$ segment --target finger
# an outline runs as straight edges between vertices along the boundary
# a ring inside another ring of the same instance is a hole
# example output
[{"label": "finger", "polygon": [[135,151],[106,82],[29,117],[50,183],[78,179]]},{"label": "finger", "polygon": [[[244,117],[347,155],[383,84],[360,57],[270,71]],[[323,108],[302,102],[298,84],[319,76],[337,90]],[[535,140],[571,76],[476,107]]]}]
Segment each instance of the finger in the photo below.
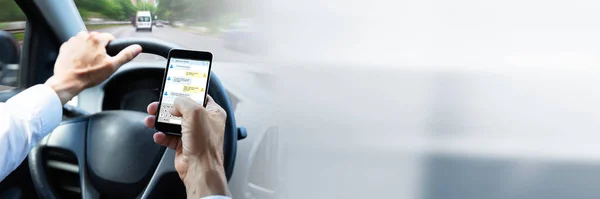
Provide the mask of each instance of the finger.
[{"label": "finger", "polygon": [[154,128],[155,126],[156,117],[153,115],[149,115],[151,116],[146,116],[144,120],[145,125],[149,128]]},{"label": "finger", "polygon": [[216,103],[213,98],[209,95],[207,95],[207,105],[211,103]]},{"label": "finger", "polygon": [[151,115],[156,115],[158,107],[159,102],[158,104],[158,102],[154,102],[150,103],[147,107],[147,113]]},{"label": "finger", "polygon": [[175,150],[180,140],[180,138],[176,136],[170,136],[165,134],[161,132],[158,132],[153,135],[154,142],[158,144],[169,148]]},{"label": "finger", "polygon": [[206,110],[210,112],[217,112],[221,110],[221,108],[214,100],[210,95],[207,95],[207,97]]},{"label": "finger", "polygon": [[117,54],[116,56],[112,57],[112,63],[115,68],[115,70],[122,65],[130,61],[140,54],[142,50],[142,46],[135,44],[137,45],[132,45],[127,47]]},{"label": "finger", "polygon": [[112,34],[108,33],[98,33],[92,32],[91,34],[90,32],[90,37],[91,37],[95,38],[98,42],[99,45],[103,47],[108,45],[109,42],[115,39],[115,38]]},{"label": "finger", "polygon": [[199,112],[204,111],[204,108],[193,100],[187,97],[177,97],[174,101],[173,107],[170,111],[171,115],[179,117],[192,116],[195,112]]}]

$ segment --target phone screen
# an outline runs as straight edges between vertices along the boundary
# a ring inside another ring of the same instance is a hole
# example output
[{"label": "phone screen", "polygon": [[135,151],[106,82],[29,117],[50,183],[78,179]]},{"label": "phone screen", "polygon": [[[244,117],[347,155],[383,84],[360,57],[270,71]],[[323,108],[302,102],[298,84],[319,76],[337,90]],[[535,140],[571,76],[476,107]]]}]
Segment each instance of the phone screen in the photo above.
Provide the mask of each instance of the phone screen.
[{"label": "phone screen", "polygon": [[157,120],[159,122],[181,125],[181,117],[176,117],[170,114],[170,110],[173,106],[175,98],[182,96],[188,97],[195,101],[199,104],[203,105],[206,96],[210,66],[210,60],[198,60],[170,57],[168,64],[167,73],[160,103],[161,105]]}]

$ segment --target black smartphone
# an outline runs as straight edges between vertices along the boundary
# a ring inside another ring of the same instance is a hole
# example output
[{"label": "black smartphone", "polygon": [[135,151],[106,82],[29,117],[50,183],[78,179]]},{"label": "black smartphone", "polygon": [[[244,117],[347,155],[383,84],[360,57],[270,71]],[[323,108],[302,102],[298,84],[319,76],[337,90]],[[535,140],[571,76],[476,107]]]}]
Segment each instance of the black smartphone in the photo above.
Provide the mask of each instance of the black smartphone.
[{"label": "black smartphone", "polygon": [[172,49],[169,54],[163,82],[160,94],[159,104],[156,116],[155,125],[155,129],[168,134],[181,135],[181,126],[182,118],[171,115],[169,110],[173,108],[175,98],[182,96],[188,97],[195,101],[199,104],[206,105],[206,99],[208,91],[212,61],[213,56],[210,52],[194,51],[178,49]]}]

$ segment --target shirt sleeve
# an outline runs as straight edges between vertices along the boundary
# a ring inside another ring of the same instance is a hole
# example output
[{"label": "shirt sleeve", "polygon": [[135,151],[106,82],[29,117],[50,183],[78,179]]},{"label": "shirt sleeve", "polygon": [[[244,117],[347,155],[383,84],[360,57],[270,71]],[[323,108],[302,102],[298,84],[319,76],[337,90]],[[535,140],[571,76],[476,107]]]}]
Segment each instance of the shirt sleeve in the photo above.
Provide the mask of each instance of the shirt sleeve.
[{"label": "shirt sleeve", "polygon": [[205,197],[200,198],[202,199],[231,199],[230,197],[224,196],[209,196]]},{"label": "shirt sleeve", "polygon": [[0,182],[20,165],[32,148],[44,137],[59,125],[62,119],[62,105],[55,91],[46,85],[36,85],[11,98],[5,103],[0,103]]}]

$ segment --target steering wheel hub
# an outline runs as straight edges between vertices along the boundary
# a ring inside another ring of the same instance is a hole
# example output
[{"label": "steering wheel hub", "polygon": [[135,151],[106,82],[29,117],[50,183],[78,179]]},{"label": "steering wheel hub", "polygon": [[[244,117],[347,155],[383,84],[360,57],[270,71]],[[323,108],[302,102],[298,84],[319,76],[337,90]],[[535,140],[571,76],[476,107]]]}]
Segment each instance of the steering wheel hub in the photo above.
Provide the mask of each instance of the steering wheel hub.
[{"label": "steering wheel hub", "polygon": [[130,111],[108,111],[92,115],[88,120],[88,130],[86,142],[86,158],[90,180],[99,192],[111,195],[129,195],[133,196],[141,192],[150,179],[163,154],[165,148],[154,143],[152,136],[156,131],[148,128],[143,124],[143,120],[146,114]]}]

